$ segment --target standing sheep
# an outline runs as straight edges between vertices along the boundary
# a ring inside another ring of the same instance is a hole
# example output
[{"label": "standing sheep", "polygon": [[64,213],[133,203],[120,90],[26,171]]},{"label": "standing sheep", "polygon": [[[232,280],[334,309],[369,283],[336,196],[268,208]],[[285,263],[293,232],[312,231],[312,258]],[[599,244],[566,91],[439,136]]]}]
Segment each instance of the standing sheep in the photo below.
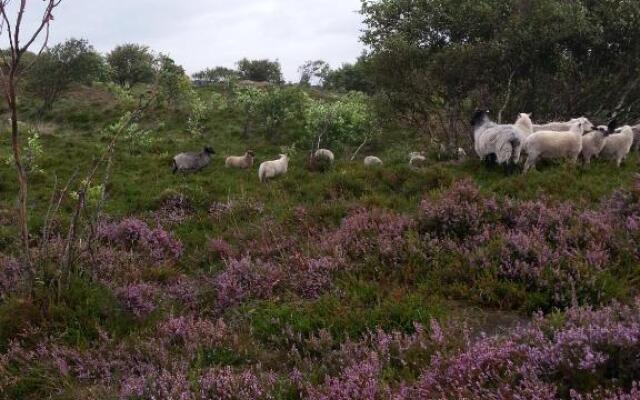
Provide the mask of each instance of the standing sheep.
[{"label": "standing sheep", "polygon": [[409,154],[409,160],[410,158],[409,164],[411,167],[418,168],[426,166],[427,160],[423,153],[419,152],[413,152]]},{"label": "standing sheep", "polygon": [[225,166],[229,168],[242,169],[249,169],[253,167],[254,160],[254,156],[255,156],[253,151],[249,150],[245,154],[244,156],[230,156],[226,158],[225,162]]},{"label": "standing sheep", "polygon": [[481,110],[476,110],[471,120],[471,124],[473,128],[474,146],[477,154],[481,160],[494,159],[500,165],[515,164],[519,163],[522,147],[525,137],[521,131],[512,125],[499,125],[489,119],[489,111]]},{"label": "standing sheep", "polygon": [[548,159],[557,158],[570,158],[575,164],[582,150],[582,136],[584,133],[584,128],[585,122],[581,121],[574,124],[569,131],[564,132],[552,131],[540,131],[534,133],[526,139],[523,148],[528,156],[524,168],[524,172],[527,172],[531,167],[535,167],[537,161],[542,158]]},{"label": "standing sheep", "polygon": [[210,162],[211,156],[216,152],[210,147],[204,147],[203,151],[198,153],[194,152],[177,154],[173,159],[172,170],[174,174],[179,171],[198,171],[207,166]]},{"label": "standing sheep", "polygon": [[334,154],[330,150],[324,149],[319,149],[315,152],[312,150],[310,151],[307,166],[307,170],[314,172],[319,171],[323,172],[328,170],[333,165],[335,158]]},{"label": "standing sheep", "polygon": [[545,124],[539,125],[533,124],[533,132],[546,131],[566,132],[570,130],[573,125],[578,122],[583,122],[585,131],[589,132],[589,131],[593,130],[594,126],[589,119],[582,117],[578,118],[574,118],[567,122],[552,122]]},{"label": "standing sheep", "polygon": [[584,134],[582,138],[582,144],[583,148],[581,154],[586,165],[590,164],[591,158],[599,156],[604,147],[606,137],[615,130],[616,121],[612,121],[608,126],[598,126],[594,131]]},{"label": "standing sheep", "polygon": [[333,163],[335,159],[334,153],[327,149],[318,149],[314,154],[314,158],[317,160],[325,160],[332,164],[334,164]]},{"label": "standing sheep", "polygon": [[364,163],[365,167],[371,167],[382,166],[383,164],[382,160],[380,158],[373,156],[368,156],[364,159]]},{"label": "standing sheep", "polygon": [[514,126],[515,128],[519,129],[522,134],[523,134],[525,138],[529,136],[533,133],[533,124],[531,120],[531,114],[520,113],[518,118]]},{"label": "standing sheep", "polygon": [[621,165],[622,161],[626,158],[629,153],[633,143],[634,135],[632,127],[627,125],[616,130],[615,133],[611,134],[605,139],[603,148],[600,156],[605,159],[615,160],[618,167]]},{"label": "standing sheep", "polygon": [[260,182],[264,183],[268,180],[287,173],[288,167],[289,157],[284,154],[280,154],[280,158],[278,160],[268,161],[261,163],[259,169],[258,174]]}]

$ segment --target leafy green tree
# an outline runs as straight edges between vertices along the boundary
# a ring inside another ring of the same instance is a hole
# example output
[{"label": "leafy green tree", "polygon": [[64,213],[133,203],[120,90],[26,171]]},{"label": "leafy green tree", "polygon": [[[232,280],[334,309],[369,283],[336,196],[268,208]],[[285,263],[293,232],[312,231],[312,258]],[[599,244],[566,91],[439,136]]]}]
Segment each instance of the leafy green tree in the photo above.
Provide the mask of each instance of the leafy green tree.
[{"label": "leafy green tree", "polygon": [[238,71],[229,68],[223,67],[216,67],[214,68],[208,68],[204,70],[197,72],[192,75],[193,78],[212,84],[228,83],[238,79],[239,75]]},{"label": "leafy green tree", "polygon": [[154,66],[155,58],[147,46],[135,44],[124,44],[117,47],[107,55],[107,61],[111,69],[114,81],[123,86],[132,86],[138,83],[148,83],[153,81],[155,75]]},{"label": "leafy green tree", "polygon": [[312,149],[317,149],[323,146],[327,146],[331,148],[338,148],[344,146],[356,146],[365,144],[372,139],[377,132],[378,125],[375,110],[367,96],[359,92],[350,92],[335,102],[317,101],[313,102],[307,109],[306,116],[306,124],[307,140],[312,143]]},{"label": "leafy green tree", "polygon": [[371,50],[368,65],[369,74],[376,86],[403,120],[427,129],[437,122],[451,132],[464,131],[463,123],[472,109],[479,106],[495,109],[506,118],[524,110],[533,111],[539,119],[565,118],[582,114],[603,118],[612,113],[631,119],[640,115],[640,70],[636,61],[640,55],[640,3],[623,0],[596,1],[592,0],[426,0],[422,1],[396,0],[362,1],[362,11],[366,26],[362,40]]},{"label": "leafy green tree", "polygon": [[280,62],[276,61],[271,61],[267,59],[259,60],[249,60],[245,58],[241,60],[237,63],[238,69],[241,79],[257,82],[268,82],[276,84],[281,84],[283,81]]},{"label": "leafy green tree", "polygon": [[324,81],[329,73],[330,71],[330,65],[324,61],[320,60],[314,61],[306,61],[303,65],[299,67],[298,71],[300,74],[300,79],[299,84],[303,86],[309,86],[313,83],[317,84],[318,86],[322,86]]},{"label": "leafy green tree", "polygon": [[69,39],[63,43],[59,44],[44,52],[37,58],[34,65],[27,72],[27,90],[39,98],[42,102],[42,111],[50,110],[54,104],[64,92],[68,90],[73,83],[90,84],[95,80],[105,79],[107,72],[107,67],[103,59],[85,39]]},{"label": "leafy green tree", "polygon": [[367,59],[366,55],[361,55],[355,64],[345,63],[338,69],[328,71],[323,81],[323,86],[327,89],[344,92],[356,91],[371,94],[375,91],[374,85],[367,69]]}]

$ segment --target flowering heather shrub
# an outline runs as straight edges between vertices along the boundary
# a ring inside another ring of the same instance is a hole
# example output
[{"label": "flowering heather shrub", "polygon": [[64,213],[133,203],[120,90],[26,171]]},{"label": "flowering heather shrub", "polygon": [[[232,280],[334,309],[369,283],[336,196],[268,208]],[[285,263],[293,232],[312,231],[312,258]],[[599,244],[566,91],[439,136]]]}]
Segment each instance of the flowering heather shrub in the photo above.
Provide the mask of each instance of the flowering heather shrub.
[{"label": "flowering heather shrub", "polygon": [[0,300],[18,287],[21,278],[22,269],[18,261],[0,254]]},{"label": "flowering heather shrub", "polygon": [[409,218],[390,212],[379,210],[358,209],[345,218],[338,230],[326,234],[321,244],[322,249],[338,257],[347,257],[353,260],[361,260],[376,255],[382,260],[395,265],[403,261],[408,256],[407,242],[405,234],[412,226],[412,222]]},{"label": "flowering heather shrub", "polygon": [[247,299],[265,299],[272,296],[276,288],[286,277],[285,273],[281,267],[275,264],[252,259],[247,257],[238,260],[232,259],[226,261],[226,269],[214,278],[214,286],[217,292],[217,305],[221,310],[239,303]]},{"label": "flowering heather shrub", "polygon": [[276,381],[275,375],[270,373],[264,373],[260,371],[254,371],[250,369],[238,372],[234,372],[230,367],[219,368],[211,369],[203,374],[199,381],[199,400],[219,399],[220,400],[269,399],[273,398],[270,393],[274,386]]},{"label": "flowering heather shrub", "polygon": [[189,351],[194,352],[200,348],[210,348],[215,346],[224,340],[228,340],[232,335],[230,331],[223,320],[219,319],[215,323],[209,320],[198,318],[192,315],[171,317],[160,323],[157,330],[159,335],[158,338],[164,343],[169,346],[178,346],[183,347]]},{"label": "flowering heather shrub", "polygon": [[154,300],[158,293],[158,289],[156,286],[146,283],[138,283],[115,289],[115,294],[122,304],[124,308],[131,312],[138,317],[144,317],[154,311],[156,307]]},{"label": "flowering heather shrub", "polygon": [[129,251],[144,251],[150,257],[152,261],[158,264],[179,259],[182,253],[182,244],[169,233],[160,227],[151,230],[146,223],[136,218],[128,218],[116,223],[102,223],[98,229],[98,238],[103,241],[107,242],[113,246],[117,246]]},{"label": "flowering heather shrub", "polygon": [[225,240],[221,239],[212,239],[209,243],[208,248],[209,252],[215,257],[219,259],[224,260],[232,258],[235,258],[236,254],[230,245]]},{"label": "flowering heather shrub", "polygon": [[300,296],[304,298],[315,298],[321,295],[323,292],[331,287],[332,279],[332,273],[337,270],[340,263],[333,258],[329,257],[324,257],[315,259],[304,256],[299,253],[295,252],[287,259],[286,264],[288,269],[287,274],[287,280],[292,290]]},{"label": "flowering heather shrub", "polygon": [[628,196],[615,195],[626,200],[617,200],[616,212],[608,209],[580,211],[568,203],[553,204],[542,201],[515,202],[507,200],[498,201],[491,197],[484,196],[467,181],[456,185],[439,200],[422,203],[418,224],[423,240],[423,250],[427,257],[434,257],[445,252],[459,255],[461,260],[479,271],[494,271],[499,278],[518,282],[528,289],[550,293],[547,306],[569,306],[574,298],[582,302],[603,300],[601,277],[621,263],[623,254],[630,254],[638,260],[639,253],[635,244],[639,236],[640,218],[627,214],[631,208]]},{"label": "flowering heather shrub", "polygon": [[175,192],[171,192],[163,195],[158,209],[154,212],[152,214],[159,223],[166,224],[176,224],[181,223],[188,219],[193,214],[194,209],[189,199],[183,194]]}]

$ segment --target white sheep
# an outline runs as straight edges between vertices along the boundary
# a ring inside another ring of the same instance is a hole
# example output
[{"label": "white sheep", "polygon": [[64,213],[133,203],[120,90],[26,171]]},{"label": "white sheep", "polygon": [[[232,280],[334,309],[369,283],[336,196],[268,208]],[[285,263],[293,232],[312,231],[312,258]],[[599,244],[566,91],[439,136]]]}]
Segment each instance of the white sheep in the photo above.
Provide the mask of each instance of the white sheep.
[{"label": "white sheep", "polygon": [[313,155],[313,156],[316,160],[325,160],[332,164],[334,163],[335,157],[332,151],[331,151],[327,149],[318,149]]},{"label": "white sheep", "polygon": [[522,134],[527,137],[533,133],[533,124],[531,120],[531,114],[520,113],[514,125],[515,128],[519,129]]},{"label": "white sheep", "polygon": [[284,154],[280,154],[280,158],[278,160],[268,161],[261,163],[259,169],[258,174],[260,182],[264,183],[268,180],[287,173],[288,167],[289,157]]},{"label": "white sheep", "polygon": [[616,123],[614,119],[608,126],[600,125],[594,130],[583,135],[582,140],[583,148],[581,154],[586,165],[590,164],[591,158],[599,156],[604,146],[606,137],[615,129]]},{"label": "white sheep", "polygon": [[533,132],[546,131],[566,132],[570,130],[573,125],[578,122],[584,122],[584,130],[588,132],[593,130],[594,126],[589,119],[583,117],[578,118],[574,118],[567,122],[552,122],[545,124],[540,125],[534,124],[533,127]]},{"label": "white sheep", "polygon": [[427,164],[427,159],[422,152],[413,152],[409,154],[409,164],[410,166],[416,168],[423,167]]},{"label": "white sheep", "polygon": [[606,159],[615,160],[618,167],[620,166],[622,161],[626,158],[630,151],[634,139],[634,135],[632,127],[627,125],[621,128],[616,129],[615,133],[611,134],[605,139],[603,148],[600,154],[602,158]]},{"label": "white sheep", "polygon": [[382,166],[383,164],[382,160],[379,158],[375,156],[369,156],[365,157],[364,162],[365,167],[369,167]]},{"label": "white sheep", "polygon": [[531,167],[535,167],[536,162],[542,158],[548,159],[557,158],[567,158],[576,163],[582,149],[582,136],[584,132],[585,121],[575,122],[569,131],[543,131],[535,132],[526,139],[524,143],[523,149],[528,155],[524,168],[524,172],[527,172]]},{"label": "white sheep", "polygon": [[255,156],[253,151],[249,150],[242,156],[230,156],[225,159],[225,165],[227,168],[244,169],[249,169],[253,167],[254,160],[254,156]]},{"label": "white sheep", "polygon": [[174,157],[172,169],[174,174],[178,171],[198,171],[204,168],[210,163],[211,155],[215,154],[215,151],[210,147],[204,147],[203,151],[196,153],[197,152],[183,153],[179,154]]},{"label": "white sheep", "polygon": [[495,161],[500,165],[511,163],[516,164],[520,161],[521,150],[525,137],[521,131],[512,125],[499,125],[490,120],[488,113],[490,112],[483,110],[476,110],[472,118],[471,123],[474,129],[474,144],[475,150],[480,159],[484,160],[495,157]]}]

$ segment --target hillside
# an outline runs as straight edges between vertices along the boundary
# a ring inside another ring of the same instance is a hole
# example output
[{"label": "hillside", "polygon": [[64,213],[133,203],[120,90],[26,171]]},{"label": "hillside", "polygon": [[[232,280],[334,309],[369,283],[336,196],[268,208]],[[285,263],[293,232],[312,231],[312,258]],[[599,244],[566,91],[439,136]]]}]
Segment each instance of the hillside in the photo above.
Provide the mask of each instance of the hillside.
[{"label": "hillside", "polygon": [[[351,162],[352,147],[337,150],[337,163],[326,173],[306,171],[307,151],[299,147],[292,157],[287,175],[264,184],[258,183],[257,166],[293,144],[286,135],[270,141],[256,131],[244,138],[242,113],[227,105],[222,93],[205,88],[197,92],[207,106],[202,137],[187,134],[185,117],[163,106],[153,107],[139,123],[150,139],[145,145],[124,138],[117,145],[100,220],[83,228],[93,241],[80,244],[66,285],[56,286],[57,256],[75,206],[73,191],[111,137],[105,129],[131,108],[103,87],[77,87],[59,102],[39,126],[42,155],[35,158],[39,170],[30,173],[30,211],[34,244],[40,236],[54,186],[59,188],[79,171],[63,201],[60,216],[52,222],[50,253],[34,250],[42,276],[26,297],[17,290],[17,225],[12,216],[17,190],[14,169],[2,162],[0,169],[0,398],[257,399],[437,398],[454,394],[480,399],[496,387],[507,397],[528,390],[568,396],[570,388],[599,399],[606,389],[631,391],[638,372],[624,351],[639,348],[637,307],[640,224],[640,186],[637,153],[620,167],[599,159],[589,167],[549,162],[528,174],[505,174],[501,168],[487,168],[473,157],[463,162],[431,160],[425,168],[409,168],[408,151],[426,150],[427,140],[390,126]],[[199,173],[171,174],[171,158],[181,151],[197,151],[207,144],[217,151],[210,165]],[[255,168],[245,171],[224,168],[224,156],[243,154],[249,148],[256,152]],[[366,169],[361,158],[372,153],[386,161],[381,168]],[[29,99],[22,104],[26,126],[36,125]],[[0,159],[9,157],[9,135],[0,136]],[[602,328],[590,337],[580,329],[585,326]],[[96,198],[89,196],[87,214],[94,212]],[[512,362],[518,367],[506,372],[505,363]],[[293,123],[285,133],[301,129]]]}]

